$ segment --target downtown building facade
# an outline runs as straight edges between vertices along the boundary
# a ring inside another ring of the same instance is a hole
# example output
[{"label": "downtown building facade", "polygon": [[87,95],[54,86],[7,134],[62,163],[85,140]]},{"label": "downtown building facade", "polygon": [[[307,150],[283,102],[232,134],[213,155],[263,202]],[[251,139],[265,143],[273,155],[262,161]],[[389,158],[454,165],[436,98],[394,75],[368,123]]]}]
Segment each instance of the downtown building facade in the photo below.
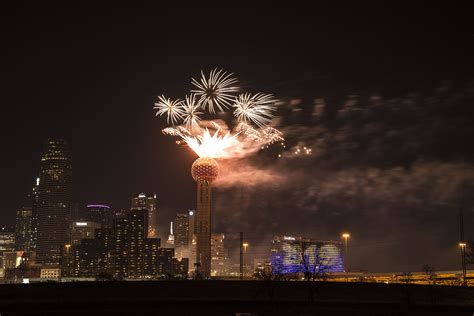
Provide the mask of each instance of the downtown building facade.
[{"label": "downtown building facade", "polygon": [[187,259],[189,269],[189,273],[195,272],[196,254],[196,248],[195,219],[195,210],[189,210],[185,213],[177,213],[174,220],[174,239],[175,257],[179,260],[183,259]]},{"label": "downtown building facade", "polygon": [[271,265],[273,274],[293,274],[304,273],[321,274],[337,272],[345,272],[342,251],[342,242],[338,241],[320,241],[312,239],[307,239],[302,237],[286,236],[275,236],[272,241],[271,252]]},{"label": "downtown building facade", "polygon": [[[3,272],[0,275],[10,280],[15,280],[19,278],[39,277],[40,270],[40,266],[36,264],[36,246],[38,223],[38,219],[39,187],[40,180],[38,176],[30,194],[28,194],[24,206],[19,209],[16,214],[16,218],[13,236],[14,242],[14,246],[9,249],[4,249],[3,254],[3,262],[1,266]],[[0,249],[2,248],[0,244]]]},{"label": "downtown building facade", "polygon": [[0,277],[4,278],[5,271],[11,268],[11,253],[15,253],[15,236],[12,228],[6,227],[0,227]]},{"label": "downtown building facade", "polygon": [[15,249],[19,251],[30,251],[34,250],[34,242],[33,212],[32,207],[23,207],[17,211],[16,217],[15,232]]},{"label": "downtown building facade", "polygon": [[225,234],[221,233],[212,233],[211,236],[211,276],[216,277],[222,277],[227,275],[228,271],[227,250],[224,245]]},{"label": "downtown building facade", "polygon": [[148,210],[148,221],[147,234],[148,238],[158,238],[158,221],[157,217],[158,213],[157,208],[157,198],[156,194],[150,195],[152,194],[139,193],[141,194],[134,195],[131,200],[131,209],[142,210]]},{"label": "downtown building facade", "polygon": [[62,247],[70,242],[71,219],[72,177],[71,151],[66,141],[62,139],[48,139],[41,159],[39,195],[37,209],[37,219],[38,225],[36,247],[36,262],[44,266],[56,267],[60,264],[61,251]]},{"label": "downtown building facade", "polygon": [[[148,238],[148,217],[147,210],[140,209],[136,210],[132,209],[126,213],[124,217],[115,218],[111,227],[96,228],[94,238],[82,239],[80,243],[75,245],[66,245],[63,250],[62,271],[62,276],[73,278],[85,278],[142,279],[169,278],[173,277],[178,273],[186,277],[188,268],[186,260],[179,260],[175,259],[173,248],[161,248],[161,242],[159,238]],[[186,268],[186,274],[182,274],[183,268]]]}]

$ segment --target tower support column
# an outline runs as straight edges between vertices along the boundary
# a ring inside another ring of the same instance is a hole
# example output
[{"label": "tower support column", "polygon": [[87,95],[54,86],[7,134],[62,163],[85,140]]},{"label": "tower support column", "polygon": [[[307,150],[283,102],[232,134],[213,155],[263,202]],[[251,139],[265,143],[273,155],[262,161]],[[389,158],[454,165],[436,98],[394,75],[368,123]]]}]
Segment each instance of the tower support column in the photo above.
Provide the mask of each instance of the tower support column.
[{"label": "tower support column", "polygon": [[197,208],[195,232],[196,236],[196,262],[198,262],[200,267],[200,272],[203,277],[206,278],[210,277],[211,263],[211,244],[210,240],[211,236],[211,185],[206,181],[198,181],[197,186]]}]

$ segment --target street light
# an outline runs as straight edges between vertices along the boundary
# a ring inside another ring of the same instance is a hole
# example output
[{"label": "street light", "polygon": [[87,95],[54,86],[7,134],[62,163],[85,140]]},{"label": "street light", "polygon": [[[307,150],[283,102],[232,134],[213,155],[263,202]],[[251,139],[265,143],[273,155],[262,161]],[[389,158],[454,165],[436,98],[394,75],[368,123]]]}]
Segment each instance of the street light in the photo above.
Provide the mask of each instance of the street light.
[{"label": "street light", "polygon": [[346,267],[348,266],[347,262],[348,254],[348,239],[350,236],[350,234],[346,232],[342,234],[342,238],[344,239],[344,244],[345,248],[344,251]]},{"label": "street light", "polygon": [[467,244],[463,241],[458,243],[461,250],[462,269],[463,281],[463,285],[466,286],[466,248]]},{"label": "street light", "polygon": [[343,233],[342,236],[344,238],[345,244],[345,252],[347,252],[348,243],[348,239],[350,236],[350,234],[348,233]]},{"label": "street light", "polygon": [[[246,256],[247,249],[247,247],[250,245],[246,242],[245,241],[242,245],[244,249],[244,253]],[[244,268],[246,265],[246,257],[245,255],[243,261],[244,261],[243,264]],[[247,269],[243,269],[245,270]]]}]

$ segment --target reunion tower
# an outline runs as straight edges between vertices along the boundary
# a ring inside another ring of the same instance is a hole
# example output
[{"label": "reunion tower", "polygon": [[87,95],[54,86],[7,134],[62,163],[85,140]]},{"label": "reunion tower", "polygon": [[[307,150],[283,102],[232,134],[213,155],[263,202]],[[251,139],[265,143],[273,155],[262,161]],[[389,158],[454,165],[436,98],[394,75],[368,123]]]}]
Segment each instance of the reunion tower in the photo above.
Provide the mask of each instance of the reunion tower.
[{"label": "reunion tower", "polygon": [[[157,117],[166,115],[168,124],[173,125],[161,130],[165,134],[182,138],[177,144],[185,143],[200,157],[193,164],[191,170],[192,177],[197,183],[197,210],[194,229],[196,237],[196,262],[197,272],[204,278],[209,278],[211,270],[211,213],[212,201],[211,192],[212,184],[217,178],[219,174],[219,166],[214,158],[224,158],[228,159],[250,153],[263,146],[284,140],[280,131],[267,125],[271,120],[276,109],[275,104],[277,100],[270,94],[258,93],[254,94],[248,93],[235,94],[240,90],[237,79],[233,78],[233,74],[215,68],[207,75],[202,70],[200,79],[192,79],[193,88],[184,100],[177,99],[173,100],[162,95],[158,97],[158,101],[154,107]],[[231,112],[237,124],[230,128],[218,113]],[[210,120],[202,121],[200,115],[206,115]],[[209,128],[215,132],[211,134]]]},{"label": "reunion tower", "polygon": [[205,278],[209,278],[211,269],[211,186],[212,182],[218,177],[219,169],[218,163],[213,158],[205,157],[200,157],[193,164],[191,170],[192,177],[197,183],[197,210],[195,226],[196,242],[196,262],[198,265],[201,275]]}]

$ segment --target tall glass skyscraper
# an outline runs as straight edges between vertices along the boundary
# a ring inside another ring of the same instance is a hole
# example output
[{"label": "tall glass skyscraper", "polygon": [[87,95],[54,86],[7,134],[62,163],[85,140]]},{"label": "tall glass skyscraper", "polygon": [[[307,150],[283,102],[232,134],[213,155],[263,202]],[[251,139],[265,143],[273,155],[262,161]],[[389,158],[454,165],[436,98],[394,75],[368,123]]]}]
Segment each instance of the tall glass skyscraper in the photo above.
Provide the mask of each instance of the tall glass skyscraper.
[{"label": "tall glass skyscraper", "polygon": [[37,209],[38,226],[37,239],[37,262],[45,266],[58,266],[60,258],[60,253],[63,246],[70,242],[71,214],[71,189],[72,169],[70,148],[64,139],[48,139],[44,152],[41,158],[39,197]]},{"label": "tall glass skyscraper", "polygon": [[189,221],[188,214],[184,213],[177,213],[174,222],[174,240],[175,248],[184,247],[188,247],[189,243]]},{"label": "tall glass skyscraper", "polygon": [[157,211],[157,201],[156,194],[152,195],[147,195],[143,193],[138,194],[132,197],[131,205],[131,209],[142,210],[148,210],[148,238],[158,238],[158,234]]}]

